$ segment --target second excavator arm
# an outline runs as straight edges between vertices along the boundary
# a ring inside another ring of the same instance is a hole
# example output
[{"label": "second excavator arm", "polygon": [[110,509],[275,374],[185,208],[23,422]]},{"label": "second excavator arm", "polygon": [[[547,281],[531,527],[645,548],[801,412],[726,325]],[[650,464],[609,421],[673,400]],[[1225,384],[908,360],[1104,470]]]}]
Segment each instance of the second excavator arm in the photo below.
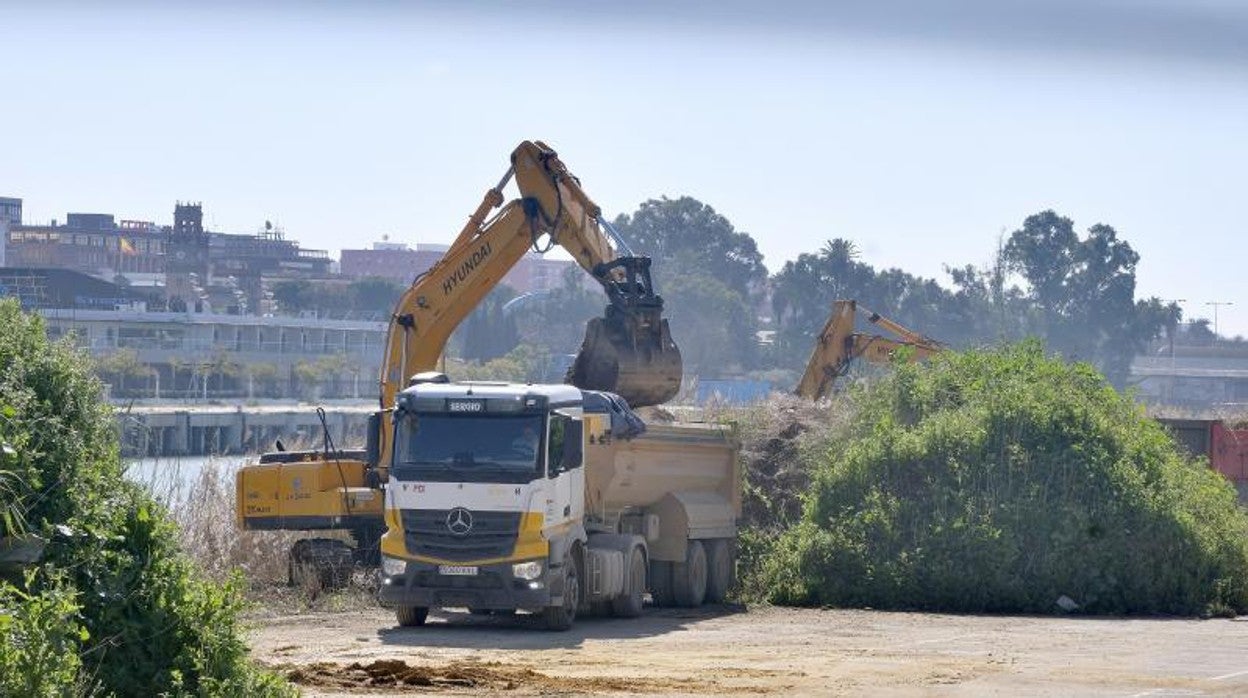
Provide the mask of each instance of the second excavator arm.
[{"label": "second excavator arm", "polygon": [[799,396],[814,400],[821,399],[829,393],[835,380],[847,371],[852,360],[861,358],[874,363],[887,363],[903,348],[909,349],[914,360],[920,360],[944,349],[941,343],[909,329],[876,313],[864,310],[868,321],[897,335],[899,339],[854,332],[854,322],[858,307],[854,300],[839,300],[834,302],[833,310],[819,337],[795,392]]}]

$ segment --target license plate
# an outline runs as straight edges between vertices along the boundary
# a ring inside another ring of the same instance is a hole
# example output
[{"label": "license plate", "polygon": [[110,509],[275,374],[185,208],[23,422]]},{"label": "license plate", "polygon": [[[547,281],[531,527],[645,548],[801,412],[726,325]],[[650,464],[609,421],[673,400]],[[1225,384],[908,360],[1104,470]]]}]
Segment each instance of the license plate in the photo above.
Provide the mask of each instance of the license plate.
[{"label": "license plate", "polygon": [[440,565],[438,569],[439,575],[454,576],[476,576],[479,572],[479,568],[475,566],[449,565]]}]

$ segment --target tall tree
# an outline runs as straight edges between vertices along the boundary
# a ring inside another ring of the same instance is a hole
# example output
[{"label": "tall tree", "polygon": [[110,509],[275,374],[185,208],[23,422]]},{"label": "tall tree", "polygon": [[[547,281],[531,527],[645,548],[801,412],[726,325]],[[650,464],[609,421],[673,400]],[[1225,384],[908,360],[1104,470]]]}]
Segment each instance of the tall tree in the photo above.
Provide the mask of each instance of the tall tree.
[{"label": "tall tree", "polygon": [[756,304],[765,292],[767,271],[755,241],[748,233],[737,231],[731,222],[708,205],[688,196],[675,199],[663,198],[644,202],[632,215],[620,215],[614,223],[632,249],[655,260],[652,272],[656,286],[666,303],[667,313],[676,342],[682,346],[687,372],[718,376],[755,367],[758,357]]},{"label": "tall tree", "polygon": [[[711,207],[691,197],[685,196],[675,199],[664,198],[643,202],[633,215],[619,215],[614,223],[632,248],[657,260],[654,274],[663,281],[675,274],[689,271],[688,267],[695,267],[745,297],[768,276],[755,240],[747,233],[737,231],[730,221]],[[676,256],[684,259],[678,267],[668,263]]]},{"label": "tall tree", "polygon": [[551,355],[565,355],[577,352],[584,336],[586,324],[590,318],[601,315],[607,302],[605,294],[596,288],[589,288],[584,282],[588,277],[578,265],[565,269],[561,285],[545,292],[535,292],[509,301],[503,308],[513,317],[522,341]]},{"label": "tall tree", "polygon": [[865,307],[880,313],[914,329],[952,344],[972,344],[978,337],[976,313],[970,306],[969,299],[960,299],[931,279],[923,279],[897,269],[878,270],[860,260],[856,244],[843,238],[827,241],[818,253],[807,253],[788,263],[773,278],[772,304],[777,324],[776,357],[782,368],[799,369],[811,351],[817,335],[828,318],[834,300],[853,299]]},{"label": "tall tree", "polygon": [[357,310],[376,313],[388,318],[406,287],[389,279],[378,277],[365,277],[352,282],[349,287],[349,292],[352,298],[353,306]]},{"label": "tall tree", "polygon": [[1106,224],[1093,225],[1081,240],[1071,220],[1048,210],[1028,217],[1020,228],[1011,234],[1003,252],[1008,265],[1025,280],[1032,307],[1030,331],[1045,338],[1050,347],[1070,358],[1092,362],[1116,385],[1125,385],[1132,359],[1173,320],[1178,309],[1174,306],[1164,306],[1156,298],[1136,301],[1136,268],[1140,256]]},{"label": "tall tree", "polygon": [[298,315],[302,310],[312,309],[313,301],[310,282],[300,279],[289,279],[275,282],[271,288],[273,299],[276,303],[278,311],[285,314]]},{"label": "tall tree", "polygon": [[499,285],[486,296],[455,332],[462,343],[461,356],[466,359],[484,362],[504,356],[519,344],[519,335],[514,317],[504,313],[503,306],[517,295],[514,289],[505,285]]}]

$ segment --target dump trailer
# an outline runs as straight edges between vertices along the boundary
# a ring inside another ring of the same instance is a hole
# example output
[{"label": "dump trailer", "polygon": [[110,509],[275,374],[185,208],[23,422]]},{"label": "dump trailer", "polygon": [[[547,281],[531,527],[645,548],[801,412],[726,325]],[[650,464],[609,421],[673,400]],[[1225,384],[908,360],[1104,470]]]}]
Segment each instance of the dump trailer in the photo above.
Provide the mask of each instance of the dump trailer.
[{"label": "dump trailer", "polygon": [[394,441],[384,504],[386,530],[381,541],[383,580],[379,595],[382,604],[394,608],[400,626],[420,626],[431,608],[465,607],[476,613],[526,611],[540,614],[546,627],[566,630],[585,611],[632,618],[640,614],[647,591],[657,604],[689,607],[722,600],[734,579],[736,524],[740,509],[741,483],[737,443],[729,427],[700,424],[646,424],[616,395],[562,385],[452,383],[438,377],[418,382],[398,395],[394,416]]}]

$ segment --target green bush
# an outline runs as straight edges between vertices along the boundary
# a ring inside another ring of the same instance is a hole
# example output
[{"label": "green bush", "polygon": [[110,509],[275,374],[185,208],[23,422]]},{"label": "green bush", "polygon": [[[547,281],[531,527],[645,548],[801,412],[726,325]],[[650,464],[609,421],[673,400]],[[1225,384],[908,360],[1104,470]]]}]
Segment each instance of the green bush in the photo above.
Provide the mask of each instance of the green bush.
[{"label": "green bush", "polygon": [[998,350],[945,354],[923,365],[898,365],[894,373],[855,396],[858,408],[845,439],[830,441],[810,468],[815,474],[801,522],[783,535],[756,571],[774,603],[959,611],[1052,612],[1063,595],[1092,613],[1156,612],[1182,614],[1242,612],[1248,609],[1248,520],[1230,484],[1202,462],[1185,459],[1160,427],[1090,367],[1047,358],[1037,343]]},{"label": "green bush", "polygon": [[[56,697],[83,693],[79,671],[81,664],[77,653],[80,642],[88,639],[87,631],[78,624],[78,607],[71,592],[57,579],[45,585],[42,593],[28,594],[0,580],[0,696]],[[36,586],[35,574],[26,577],[26,586]]]},{"label": "green bush", "polygon": [[[165,512],[141,488],[123,479],[111,413],[87,360],[63,343],[49,344],[40,318],[23,314],[12,301],[0,303],[0,399],[4,441],[11,446],[4,464],[12,509],[26,531],[48,542],[39,574],[0,584],[0,620],[0,675],[33,685],[0,683],[6,695],[64,694],[63,674],[80,665],[73,678],[76,693],[97,691],[120,695],[285,695],[293,691],[273,675],[258,670],[249,662],[239,625],[241,598],[235,582],[222,587],[202,580],[188,558],[178,549],[176,531]],[[32,667],[45,666],[54,656],[65,671],[39,674]]]}]

